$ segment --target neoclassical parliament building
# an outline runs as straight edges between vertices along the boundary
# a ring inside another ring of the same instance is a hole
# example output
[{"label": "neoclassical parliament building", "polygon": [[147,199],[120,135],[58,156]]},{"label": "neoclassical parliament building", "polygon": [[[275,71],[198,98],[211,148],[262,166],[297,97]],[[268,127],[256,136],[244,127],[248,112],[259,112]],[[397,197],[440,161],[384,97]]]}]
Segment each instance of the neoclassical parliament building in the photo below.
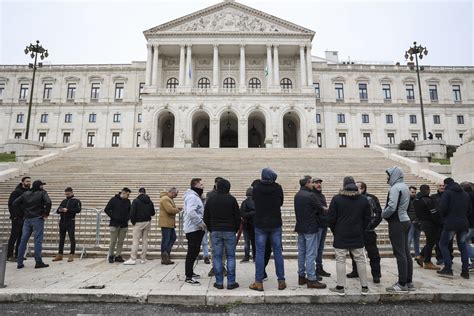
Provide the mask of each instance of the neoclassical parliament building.
[{"label": "neoclassical parliament building", "polygon": [[[329,51],[322,58],[310,55],[315,32],[306,28],[231,0],[225,1],[145,31],[147,60],[121,64],[45,65],[36,72],[29,139],[51,143],[68,143],[79,142],[85,147],[135,147],[148,148],[163,147],[186,148],[194,147],[277,148],[363,148],[375,144],[396,144],[405,139],[421,140],[423,136],[418,81],[413,65],[340,62],[337,52]],[[425,66],[420,75],[427,131],[453,145],[463,144],[463,133],[474,126],[474,67]],[[7,140],[25,136],[32,72],[27,65],[0,65],[0,145]]]}]

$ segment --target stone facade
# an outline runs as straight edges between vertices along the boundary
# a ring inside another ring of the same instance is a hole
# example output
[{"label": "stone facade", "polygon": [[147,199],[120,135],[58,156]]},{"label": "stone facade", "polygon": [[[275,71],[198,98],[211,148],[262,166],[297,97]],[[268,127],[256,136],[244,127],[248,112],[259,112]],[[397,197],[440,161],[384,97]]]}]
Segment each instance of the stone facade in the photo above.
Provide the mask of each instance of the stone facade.
[{"label": "stone facade", "polygon": [[[325,58],[310,56],[315,32],[233,1],[224,2],[145,31],[147,42],[147,61],[121,65],[46,65],[36,73],[30,139],[48,142],[81,142],[83,146],[106,147],[231,147],[306,147],[345,147],[360,148],[375,143],[397,143],[404,139],[423,139],[416,72],[407,65],[340,64],[334,54]],[[448,143],[457,145],[462,143],[462,134],[474,125],[474,67],[430,67],[420,73],[427,130]],[[0,66],[0,144],[11,138],[23,138],[26,128],[27,102],[31,81],[31,72],[26,65]]]}]

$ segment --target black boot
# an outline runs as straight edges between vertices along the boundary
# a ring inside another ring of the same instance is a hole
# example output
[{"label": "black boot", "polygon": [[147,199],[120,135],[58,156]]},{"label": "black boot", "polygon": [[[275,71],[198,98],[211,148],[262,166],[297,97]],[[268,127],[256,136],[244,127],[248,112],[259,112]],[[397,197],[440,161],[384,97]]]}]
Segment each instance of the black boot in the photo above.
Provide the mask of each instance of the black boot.
[{"label": "black boot", "polygon": [[108,256],[108,262],[110,263],[114,263],[115,261],[115,256],[111,255],[113,256]]},{"label": "black boot", "polygon": [[44,268],[49,267],[49,265],[44,263],[45,262],[36,262],[35,267],[35,269]]}]

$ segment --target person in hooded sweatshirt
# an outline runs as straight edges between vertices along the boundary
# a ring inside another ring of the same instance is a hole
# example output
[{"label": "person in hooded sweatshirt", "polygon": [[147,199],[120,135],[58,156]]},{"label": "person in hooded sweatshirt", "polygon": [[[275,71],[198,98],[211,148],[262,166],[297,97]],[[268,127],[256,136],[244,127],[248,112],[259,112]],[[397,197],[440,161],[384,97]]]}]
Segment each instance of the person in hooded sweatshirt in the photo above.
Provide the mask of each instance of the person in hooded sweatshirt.
[{"label": "person in hooded sweatshirt", "polygon": [[[252,187],[248,187],[246,191],[246,198],[241,204],[240,208],[240,212],[243,222],[244,248],[244,257],[240,262],[249,262],[251,257],[255,261],[255,241],[254,222],[255,206],[254,202],[252,198]],[[250,256],[250,249],[252,253],[252,256]]]},{"label": "person in hooded sweatshirt", "polygon": [[410,193],[408,188],[404,181],[404,175],[402,171],[399,167],[394,166],[386,170],[388,178],[387,182],[390,186],[387,198],[386,206],[382,212],[382,217],[388,221],[389,231],[389,238],[392,245],[393,252],[396,259],[398,271],[398,282],[386,289],[387,292],[406,292],[410,290],[414,290],[413,280],[413,263],[411,259],[410,247],[408,242],[411,223],[407,213],[410,201]]},{"label": "person in hooded sweatshirt", "polygon": [[253,188],[252,196],[255,204],[255,214],[254,218],[256,246],[256,260],[255,264],[256,268],[255,278],[255,282],[249,286],[250,290],[263,291],[263,283],[265,268],[265,248],[267,240],[270,239],[274,256],[275,266],[279,290],[284,290],[286,286],[284,270],[284,260],[282,250],[282,226],[281,207],[283,204],[284,198],[282,186],[276,183],[277,175],[271,168],[266,168],[262,170],[261,179]]},{"label": "person in hooded sweatshirt", "polygon": [[229,181],[225,179],[220,179],[216,185],[216,194],[206,201],[204,212],[204,221],[211,235],[212,245],[212,254],[213,265],[216,281],[213,286],[218,289],[223,289],[223,279],[224,275],[222,259],[225,250],[227,265],[227,289],[231,290],[240,287],[236,280],[236,272],[235,274],[236,262],[235,255],[237,239],[236,238],[236,233],[239,229],[241,220],[239,206],[235,198],[229,193],[231,185]]},{"label": "person in hooded sweatshirt", "polygon": [[26,191],[30,190],[31,184],[31,178],[28,176],[26,176],[21,179],[21,181],[16,187],[14,191],[10,194],[8,202],[8,207],[10,215],[11,225],[11,230],[9,239],[8,244],[7,256],[7,260],[11,262],[16,262],[18,255],[18,249],[21,241],[22,229],[24,221],[24,215],[23,210],[17,207],[13,207],[13,202]]},{"label": "person in hooded sweatshirt", "polygon": [[60,239],[59,244],[58,255],[51,261],[62,261],[66,234],[67,232],[71,244],[69,257],[68,262],[74,261],[74,257],[76,245],[75,236],[75,215],[81,212],[81,201],[74,197],[74,193],[72,187],[67,187],[64,193],[66,197],[60,204],[56,212],[56,213],[60,215],[59,228]]},{"label": "person in hooded sweatshirt", "polygon": [[42,247],[44,231],[44,221],[49,216],[52,204],[48,195],[43,186],[47,184],[39,180],[33,181],[32,189],[23,193],[23,194],[13,201],[12,207],[22,209],[25,217],[22,231],[22,235],[17,260],[17,269],[25,268],[23,263],[28,241],[32,233],[34,234],[34,244],[35,268],[44,268],[50,266],[42,261]]},{"label": "person in hooded sweatshirt", "polygon": [[188,244],[187,252],[185,262],[185,277],[186,275],[185,284],[200,286],[200,282],[197,280],[201,276],[194,273],[193,268],[195,262],[199,254],[201,242],[207,228],[207,227],[203,220],[204,208],[202,197],[204,186],[201,178],[193,178],[190,184],[190,188],[185,192],[184,197],[183,228]]},{"label": "person in hooded sweatshirt", "polygon": [[443,222],[443,227],[439,243],[443,257],[444,265],[443,269],[437,272],[439,276],[453,278],[452,259],[450,255],[449,242],[456,236],[458,248],[461,254],[462,268],[461,277],[469,280],[469,258],[466,245],[466,241],[469,230],[469,217],[472,211],[472,204],[471,199],[468,193],[463,191],[460,185],[451,178],[444,179],[445,186],[445,190],[439,204],[438,209],[441,214]]},{"label": "person in hooded sweatshirt", "polygon": [[469,231],[468,236],[466,240],[466,245],[471,264],[470,263],[469,270],[471,273],[474,269],[474,247],[472,246],[472,242],[474,239],[474,198],[473,183],[469,182],[463,182],[460,184],[464,191],[468,193],[471,199],[472,211],[469,217]]},{"label": "person in hooded sweatshirt", "polygon": [[104,210],[104,211],[110,218],[109,227],[110,225],[110,238],[108,256],[109,263],[113,263],[115,262],[122,263],[125,261],[121,256],[123,245],[128,229],[128,222],[130,218],[130,213],[131,203],[129,199],[130,189],[125,187],[120,192],[110,199]]},{"label": "person in hooded sweatshirt", "polygon": [[140,257],[140,263],[144,264],[146,262],[146,258],[148,246],[148,235],[151,229],[151,219],[155,214],[155,209],[154,204],[150,198],[146,193],[146,188],[139,188],[139,194],[136,199],[134,199],[131,205],[130,216],[130,221],[133,226],[132,236],[133,236],[132,246],[130,255],[130,259],[124,262],[125,265],[132,265],[136,264],[140,238],[142,241],[142,251]]},{"label": "person in hooded sweatshirt", "polygon": [[167,265],[174,264],[170,257],[172,248],[176,239],[176,216],[182,209],[175,206],[174,200],[178,195],[178,191],[174,186],[166,191],[160,193],[160,200],[159,225],[161,229],[162,238],[161,245],[161,264]]},{"label": "person in hooded sweatshirt", "polygon": [[346,255],[348,250],[352,254],[356,263],[361,286],[361,295],[367,295],[368,291],[366,262],[364,250],[364,233],[370,222],[371,218],[370,204],[366,197],[360,194],[353,177],[348,176],[343,179],[343,188],[331,201],[328,214],[328,220],[334,234],[334,239],[333,244],[336,258],[337,286],[329,290],[340,295],[345,295],[346,271]]}]

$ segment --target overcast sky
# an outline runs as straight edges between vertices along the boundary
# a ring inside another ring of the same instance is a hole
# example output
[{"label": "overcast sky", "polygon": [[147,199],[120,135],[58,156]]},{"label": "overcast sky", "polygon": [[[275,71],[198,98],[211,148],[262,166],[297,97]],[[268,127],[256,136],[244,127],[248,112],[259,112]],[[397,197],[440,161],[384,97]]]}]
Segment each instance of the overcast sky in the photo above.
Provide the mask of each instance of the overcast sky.
[{"label": "overcast sky", "polygon": [[[344,1],[294,0],[240,0],[239,2],[316,31],[312,54],[323,57],[325,50],[338,50],[341,60],[384,62],[405,62],[403,54],[415,40],[428,47],[429,53],[422,63],[433,65],[474,65],[473,24],[474,9],[473,0],[443,1],[362,1],[348,0]],[[26,45],[38,39],[51,51],[48,60],[54,64],[103,63],[126,63],[146,59],[145,39],[142,31],[220,2],[219,0],[97,0],[93,1],[79,0],[48,0],[0,0],[0,64],[24,64],[30,61],[23,51]]]}]

